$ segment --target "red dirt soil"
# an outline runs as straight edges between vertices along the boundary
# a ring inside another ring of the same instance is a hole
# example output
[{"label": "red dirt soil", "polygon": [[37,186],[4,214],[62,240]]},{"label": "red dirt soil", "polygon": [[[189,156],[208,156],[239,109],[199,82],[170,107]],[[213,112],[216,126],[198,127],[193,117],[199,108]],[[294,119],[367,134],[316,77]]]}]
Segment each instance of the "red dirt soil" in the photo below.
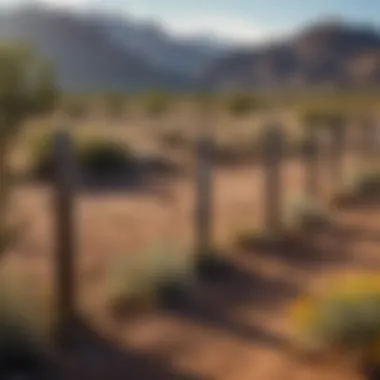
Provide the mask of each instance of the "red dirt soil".
[{"label": "red dirt soil", "polygon": [[[373,271],[379,269],[380,209],[368,208],[354,211],[333,213],[336,223],[349,229],[332,239],[322,238],[317,241],[318,249],[284,253],[241,252],[230,248],[228,253],[236,269],[235,277],[222,283],[200,286],[194,295],[195,305],[187,312],[179,313],[155,311],[142,312],[138,317],[115,323],[107,317],[100,291],[104,278],[104,264],[116,254],[134,254],[150,244],[156,244],[166,238],[186,246],[191,242],[193,226],[194,185],[192,180],[184,179],[166,186],[171,191],[168,197],[145,194],[128,194],[78,197],[77,225],[78,259],[78,285],[80,289],[80,307],[98,332],[102,331],[108,341],[123,347],[124,353],[117,353],[116,348],[107,348],[104,342],[84,345],[74,356],[77,363],[67,370],[67,379],[154,379],[277,380],[350,379],[358,378],[348,363],[328,365],[317,365],[302,363],[293,356],[289,344],[290,328],[286,313],[287,304],[301,291],[318,286],[327,275],[353,270]],[[231,170],[218,170],[215,175],[214,234],[216,244],[226,247],[240,228],[259,225],[261,208],[260,171],[251,167]],[[24,241],[17,248],[19,258],[44,276],[50,276],[54,249],[49,189],[20,189],[17,207],[22,215],[28,215],[32,220],[32,225]],[[302,194],[302,167],[291,162],[284,171],[285,187],[288,195]],[[323,197],[329,192],[327,177],[323,181]]]}]

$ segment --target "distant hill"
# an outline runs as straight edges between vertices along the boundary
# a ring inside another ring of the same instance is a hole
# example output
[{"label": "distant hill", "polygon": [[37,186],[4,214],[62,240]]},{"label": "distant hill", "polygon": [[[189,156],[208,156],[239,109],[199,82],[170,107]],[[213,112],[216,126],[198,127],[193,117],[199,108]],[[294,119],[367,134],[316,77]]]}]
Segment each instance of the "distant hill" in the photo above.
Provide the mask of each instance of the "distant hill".
[{"label": "distant hill", "polygon": [[98,27],[109,37],[120,46],[143,57],[153,64],[161,69],[170,71],[192,77],[196,75],[208,64],[214,60],[223,56],[230,46],[224,42],[201,36],[198,38],[187,39],[181,38],[171,35],[162,28],[161,25],[151,22],[136,21],[128,18],[110,14],[96,13],[91,14],[87,14],[87,20]]},{"label": "distant hill", "polygon": [[378,31],[368,26],[352,25],[342,22],[321,22],[304,29],[290,38],[273,44],[232,53],[206,67],[199,78],[205,88],[229,89],[233,88],[249,90],[256,89],[287,88],[318,87],[371,86],[380,85],[380,35]]},{"label": "distant hill", "polygon": [[142,91],[154,88],[164,88],[168,90],[178,90],[191,88],[192,84],[188,76],[171,72],[155,65],[137,52],[120,46],[105,33],[100,26],[89,22],[82,15],[32,6],[0,12],[0,41],[25,41],[34,45],[53,62],[59,75],[60,83],[65,90],[80,91],[105,90],[130,91]]}]

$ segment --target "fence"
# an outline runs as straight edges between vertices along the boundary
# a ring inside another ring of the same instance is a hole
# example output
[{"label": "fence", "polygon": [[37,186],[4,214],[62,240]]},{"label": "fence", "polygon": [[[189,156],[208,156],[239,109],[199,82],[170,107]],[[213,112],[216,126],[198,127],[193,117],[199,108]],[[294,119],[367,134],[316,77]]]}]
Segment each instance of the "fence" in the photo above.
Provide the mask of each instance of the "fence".
[{"label": "fence", "polygon": [[[59,323],[63,332],[58,338],[62,345],[67,337],[67,330],[61,327],[67,326],[75,316],[76,306],[74,277],[75,257],[75,222],[74,218],[75,198],[76,169],[73,157],[73,142],[68,132],[58,131],[54,139],[54,148],[56,161],[55,200],[57,249],[56,254],[56,286]],[[324,155],[329,159],[330,178],[336,185],[342,181],[345,150],[349,144],[347,139],[349,128],[340,120],[336,120],[325,127],[321,125],[305,127],[305,138],[302,148],[302,154],[305,173],[303,189],[306,198],[317,199],[320,195],[321,190],[320,177],[320,162]],[[267,231],[276,232],[282,228],[282,218],[284,186],[281,179],[281,165],[286,153],[287,146],[285,133],[279,124],[266,125],[260,137],[259,163],[263,166],[264,178],[264,227]],[[201,261],[205,258],[211,257],[212,245],[212,174],[213,140],[209,133],[200,136],[198,143],[197,201],[195,218],[194,216],[197,260]],[[356,146],[363,166],[380,155],[380,150],[377,139],[379,131],[377,124],[366,121],[366,124],[359,124],[357,131],[362,137]],[[330,137],[328,145],[322,144],[321,133],[328,131]]]}]

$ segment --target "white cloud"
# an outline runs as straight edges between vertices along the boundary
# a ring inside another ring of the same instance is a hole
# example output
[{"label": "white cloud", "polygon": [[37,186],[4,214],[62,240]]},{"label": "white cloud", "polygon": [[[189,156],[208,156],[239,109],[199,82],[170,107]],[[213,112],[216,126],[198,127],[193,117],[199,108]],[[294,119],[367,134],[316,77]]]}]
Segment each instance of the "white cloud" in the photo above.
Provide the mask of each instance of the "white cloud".
[{"label": "white cloud", "polygon": [[250,20],[231,15],[219,14],[216,13],[208,14],[201,13],[196,15],[176,18],[168,20],[166,24],[168,28],[182,34],[193,34],[206,33],[214,35],[237,42],[244,43],[258,42],[266,38],[272,32]]}]

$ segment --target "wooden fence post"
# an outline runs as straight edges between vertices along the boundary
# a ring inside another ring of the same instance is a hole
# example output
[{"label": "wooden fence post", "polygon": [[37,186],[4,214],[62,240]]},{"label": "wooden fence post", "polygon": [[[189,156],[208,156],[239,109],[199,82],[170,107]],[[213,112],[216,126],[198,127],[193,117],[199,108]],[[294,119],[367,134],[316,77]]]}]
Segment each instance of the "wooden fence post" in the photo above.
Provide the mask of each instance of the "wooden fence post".
[{"label": "wooden fence post", "polygon": [[196,251],[199,261],[203,261],[204,258],[209,255],[211,250],[212,228],[212,222],[211,218],[212,210],[212,170],[213,142],[212,137],[209,133],[205,133],[200,136],[198,143],[197,158],[198,158],[197,177],[196,212]]},{"label": "wooden fence post", "polygon": [[345,128],[345,120],[340,117],[335,117],[330,120],[328,125],[330,133],[331,138],[330,151],[330,174],[332,182],[334,186],[340,186],[342,181],[344,166],[344,154],[346,133]]},{"label": "wooden fence post", "polygon": [[359,125],[360,130],[361,142],[360,152],[362,169],[371,167],[374,159],[375,159],[377,154],[378,144],[377,127],[374,121],[369,117],[365,117]]},{"label": "wooden fence post", "polygon": [[71,137],[69,133],[64,131],[57,131],[54,137],[55,178],[54,189],[54,210],[56,214],[56,251],[55,274],[57,296],[58,334],[58,346],[65,347],[69,338],[67,335],[69,326],[75,316],[75,300],[74,271],[74,247],[75,241],[73,219],[73,204],[75,180],[74,145]]},{"label": "wooden fence post", "polygon": [[304,156],[305,160],[305,192],[307,197],[313,198],[317,198],[319,194],[319,141],[319,134],[316,127],[312,126],[306,126],[306,136]]},{"label": "wooden fence post", "polygon": [[262,137],[263,160],[265,181],[264,186],[265,209],[264,214],[264,226],[266,230],[276,232],[281,229],[282,217],[282,199],[283,191],[281,177],[281,167],[285,142],[284,133],[281,126],[275,124],[273,125],[269,125],[264,129]]}]

